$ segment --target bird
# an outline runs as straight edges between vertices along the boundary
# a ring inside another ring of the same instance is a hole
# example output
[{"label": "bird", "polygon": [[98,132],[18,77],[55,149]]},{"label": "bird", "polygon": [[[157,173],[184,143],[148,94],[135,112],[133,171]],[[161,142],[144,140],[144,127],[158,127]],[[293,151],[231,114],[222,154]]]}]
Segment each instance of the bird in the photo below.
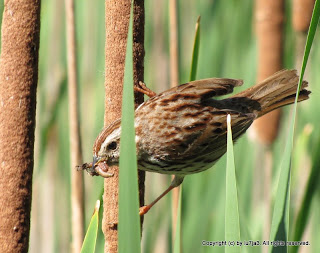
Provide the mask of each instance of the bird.
[{"label": "bird", "polygon": [[[285,69],[275,73],[263,81],[241,92],[227,98],[218,99],[218,97],[232,93],[234,88],[242,85],[243,81],[238,79],[220,78],[209,78],[186,83],[157,94],[148,88],[141,81],[135,90],[147,95],[149,99],[136,108],[134,122],[136,137],[136,148],[138,168],[144,171],[175,175],[170,185],[161,195],[148,205],[140,207],[140,215],[144,215],[165,195],[183,182],[185,176],[204,171],[210,168],[227,152],[227,116],[230,115],[231,119],[232,137],[234,141],[244,134],[254,120],[280,107],[294,103],[299,80],[296,70],[289,70]],[[97,137],[93,146],[93,163],[86,163],[78,167],[85,170],[92,175],[99,175],[106,178],[114,175],[107,171],[109,167],[118,165],[120,153],[121,117],[103,129]],[[308,99],[311,92],[307,90],[308,82],[303,80],[298,98],[298,102]]]}]

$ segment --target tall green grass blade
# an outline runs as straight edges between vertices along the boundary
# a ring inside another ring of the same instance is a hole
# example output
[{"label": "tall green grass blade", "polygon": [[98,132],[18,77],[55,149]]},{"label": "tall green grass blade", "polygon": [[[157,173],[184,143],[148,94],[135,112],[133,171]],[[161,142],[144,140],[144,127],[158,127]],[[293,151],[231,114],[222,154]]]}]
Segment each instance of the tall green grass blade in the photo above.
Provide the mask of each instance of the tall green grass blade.
[{"label": "tall green grass blade", "polygon": [[192,81],[196,80],[197,69],[198,63],[199,54],[200,40],[200,15],[197,20],[195,31],[195,35],[194,40],[192,57],[191,68],[189,81]]},{"label": "tall green grass blade", "polygon": [[130,18],[126,53],[124,77],[122,112],[120,153],[119,170],[119,222],[118,247],[120,253],[133,252],[141,252],[140,237],[140,222],[139,213],[137,168],[136,147],[135,140],[134,117],[134,104],[133,81],[133,31],[132,33],[133,18],[132,5]]},{"label": "tall green grass blade", "polygon": [[240,243],[240,231],[239,212],[238,207],[237,186],[234,161],[233,146],[231,126],[231,117],[232,116],[228,115],[227,120],[227,156],[226,179],[226,192],[225,215],[225,240],[227,243],[225,250],[226,253],[233,252],[240,252],[241,250],[240,246],[236,246],[238,241]]},{"label": "tall green grass blade", "polygon": [[271,252],[286,252],[287,247],[285,243],[288,237],[289,222],[289,218],[290,184],[290,172],[291,158],[291,154],[293,139],[293,127],[294,125],[292,121],[290,127],[288,139],[284,153],[284,156],[282,161],[280,174],[278,183],[278,187],[276,197],[271,226],[270,239],[271,242],[276,241],[282,241],[283,244],[270,247]]},{"label": "tall green grass blade", "polygon": [[[270,251],[275,252],[282,252],[287,251],[287,247],[286,242],[288,240],[289,222],[289,214],[290,192],[290,172],[291,158],[293,143],[293,137],[296,114],[298,95],[297,91],[296,101],[294,105],[293,115],[289,130],[289,132],[280,172],[273,215],[270,236],[270,241],[282,241],[284,245],[280,246],[272,247],[271,246]],[[319,20],[320,11],[320,7],[318,1],[316,1],[311,21],[306,44],[299,82],[299,86],[297,90],[299,92],[303,79],[303,77],[308,60],[317,25]]]},{"label": "tall green grass blade", "polygon": [[[318,188],[318,184],[320,177],[320,145],[318,144],[316,148],[316,150],[313,156],[312,166],[307,185],[302,204],[297,216],[295,224],[295,228],[294,235],[292,239],[292,241],[301,241],[303,233],[306,227],[309,216],[311,205],[312,199],[316,192]],[[293,246],[295,247],[290,247],[290,252],[293,253],[297,252],[299,248],[298,246]],[[318,143],[320,143],[320,139],[318,137]]]},{"label": "tall green grass blade", "polygon": [[[297,218],[295,224],[295,229],[293,239],[293,241],[301,241],[303,233],[306,227],[309,216],[309,212],[311,207],[311,202],[312,198],[315,194],[317,189],[317,184],[319,180],[320,174],[319,166],[320,162],[319,158],[320,156],[320,146],[317,145],[315,154],[313,156],[313,164],[310,175],[308,181],[305,193],[301,207],[298,213]],[[320,4],[318,0],[316,0],[312,16],[308,33],[302,67],[301,71],[302,75],[304,74],[313,41],[319,21],[320,15]],[[297,252],[299,248],[297,245],[296,247],[289,248],[291,252]],[[301,85],[302,79],[301,77],[299,85]]]},{"label": "tall green grass blade", "polygon": [[97,236],[98,231],[99,217],[100,202],[99,199],[96,203],[95,209],[93,214],[85,236],[83,244],[81,249],[81,253],[94,253],[95,251]]}]

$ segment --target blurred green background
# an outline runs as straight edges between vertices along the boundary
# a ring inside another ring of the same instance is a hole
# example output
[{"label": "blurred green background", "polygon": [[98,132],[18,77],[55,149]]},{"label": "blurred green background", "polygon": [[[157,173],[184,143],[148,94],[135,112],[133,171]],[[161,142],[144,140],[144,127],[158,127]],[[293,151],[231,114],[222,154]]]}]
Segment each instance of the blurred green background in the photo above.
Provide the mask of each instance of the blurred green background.
[{"label": "blurred green background", "polygon": [[[70,252],[71,239],[69,135],[67,89],[65,18],[64,1],[60,0],[50,1],[42,0],[39,74],[35,161],[31,229],[30,252]],[[180,78],[181,83],[188,81],[190,68],[195,24],[198,16],[201,15],[201,37],[197,79],[212,77],[242,78],[246,82],[237,92],[254,84],[256,79],[257,59],[256,40],[254,30],[253,1],[247,0],[238,1],[208,0],[197,1],[185,0],[178,3],[179,25]],[[104,1],[91,1],[77,0],[76,5],[77,45],[82,144],[84,161],[90,162],[92,158],[92,144],[103,126],[104,104],[104,42],[105,38]],[[185,177],[182,204],[182,236],[183,252],[224,252],[224,247],[202,247],[202,240],[213,241],[224,240],[225,178],[225,156],[211,169],[203,173]],[[312,166],[319,168],[319,164],[315,164],[315,150],[319,148],[320,92],[316,84],[320,82],[320,63],[319,34],[317,32],[305,78],[309,81],[312,94],[309,100],[299,104],[292,167],[290,232],[294,231],[294,222],[301,205],[307,182]],[[258,240],[270,240],[264,237],[266,208],[264,203],[263,184],[263,150],[258,144],[250,141],[247,134],[239,140],[234,149],[237,174],[241,231],[245,239]],[[168,1],[146,1],[145,50],[145,83],[157,92],[165,90],[169,87],[169,47],[168,22]],[[166,197],[145,216],[142,243],[143,252],[170,252],[172,247],[171,234],[171,197]],[[312,245],[302,247],[299,252],[320,252],[320,207],[319,183],[314,186],[312,205],[307,213],[308,225],[305,230],[303,240],[308,240]],[[285,144],[291,108],[286,108],[283,115],[279,137],[273,147],[273,173],[271,189],[275,192],[279,167]],[[287,1],[286,7],[284,68],[295,68],[295,43],[296,35],[292,29],[291,20],[291,1]],[[85,175],[85,213],[87,226],[94,207],[95,201],[102,196],[103,179]],[[146,203],[150,202],[168,186],[171,177],[158,174],[147,173],[146,186]],[[103,252],[103,237],[100,231],[96,252]],[[245,247],[244,252],[263,252],[261,247]]]}]

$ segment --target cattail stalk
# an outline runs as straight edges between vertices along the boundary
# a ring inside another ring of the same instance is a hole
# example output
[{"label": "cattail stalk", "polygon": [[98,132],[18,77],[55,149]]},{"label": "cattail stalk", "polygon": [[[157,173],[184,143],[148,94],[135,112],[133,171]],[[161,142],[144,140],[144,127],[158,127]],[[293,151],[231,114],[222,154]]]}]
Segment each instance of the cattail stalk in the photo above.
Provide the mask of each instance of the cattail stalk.
[{"label": "cattail stalk", "polygon": [[[117,119],[121,113],[123,82],[126,51],[131,2],[130,0],[105,1],[106,19],[105,72],[105,110],[104,125],[107,126],[112,122]],[[104,209],[102,227],[105,237],[105,252],[113,253],[118,251],[118,232],[117,228],[118,218],[118,210],[119,168],[111,166],[110,171],[115,176],[105,179],[103,200],[104,204]],[[143,65],[144,51],[144,0],[134,1],[133,47],[134,82],[143,81],[143,77],[144,69]],[[144,172],[139,171],[139,185],[140,205],[143,205],[144,199]],[[140,104],[143,100],[143,94],[136,95],[135,102]]]},{"label": "cattail stalk", "polygon": [[30,221],[30,217],[32,194],[32,181],[34,162],[35,118],[36,110],[36,93],[38,78],[38,64],[39,48],[40,26],[40,0],[23,0],[9,1],[5,0],[2,20],[1,41],[0,80],[0,169],[1,173],[0,182],[1,197],[0,200],[0,238],[1,252],[27,252],[29,247]]},{"label": "cattail stalk", "polygon": [[295,0],[293,1],[292,18],[292,24],[295,31],[296,39],[295,51],[296,55],[296,62],[295,64],[297,69],[300,69],[301,67],[302,62],[303,58],[306,39],[309,26],[315,1],[316,0]]},{"label": "cattail stalk", "polygon": [[66,18],[67,48],[68,83],[69,107],[70,137],[70,148],[71,162],[70,166],[71,170],[71,206],[72,224],[72,252],[76,253],[81,251],[81,248],[84,237],[84,184],[83,173],[81,173],[75,169],[76,165],[82,164],[83,160],[82,156],[80,132],[78,100],[78,87],[76,63],[77,62],[76,45],[75,23],[74,10],[74,0],[65,0]]},{"label": "cattail stalk", "polygon": [[[259,82],[276,72],[282,69],[283,47],[283,33],[284,11],[284,0],[273,1],[265,0],[256,0],[256,13],[255,17],[256,21],[255,25],[257,37],[258,53],[258,67],[257,82]],[[278,109],[256,120],[253,124],[252,130],[258,141],[264,145],[266,149],[264,149],[264,180],[263,184],[264,193],[263,195],[265,211],[264,223],[263,238],[269,238],[271,219],[271,188],[272,168],[273,158],[269,148],[274,141],[278,134],[281,111]],[[263,251],[267,252],[268,248],[264,246]]]},{"label": "cattail stalk", "polygon": [[[177,4],[177,0],[169,0],[169,21],[170,51],[170,87],[174,87],[180,84],[179,77],[179,52],[178,45],[179,47],[178,36],[178,25]],[[176,233],[177,213],[178,209],[179,197],[180,186],[172,189],[172,239],[174,239]],[[173,180],[174,176],[171,176],[172,180]]]}]

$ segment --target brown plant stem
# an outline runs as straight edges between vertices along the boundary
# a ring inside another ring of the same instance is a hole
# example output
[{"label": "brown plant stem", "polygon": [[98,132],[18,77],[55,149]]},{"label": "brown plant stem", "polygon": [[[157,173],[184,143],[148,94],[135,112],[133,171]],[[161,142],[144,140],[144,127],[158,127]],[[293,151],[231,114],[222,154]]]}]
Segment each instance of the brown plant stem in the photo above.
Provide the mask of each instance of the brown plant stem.
[{"label": "brown plant stem", "polygon": [[296,32],[307,32],[310,22],[314,5],[315,1],[316,0],[293,0],[293,10],[292,19],[293,27]]},{"label": "brown plant stem", "polygon": [[[104,125],[106,126],[118,118],[121,113],[123,82],[125,59],[128,29],[130,14],[131,0],[114,1],[106,1],[105,9],[106,11],[106,44],[105,49],[106,53],[105,64],[105,110]],[[113,167],[109,169],[115,176],[105,179],[103,200],[104,202],[104,207],[102,227],[105,237],[105,252],[118,252],[118,232],[117,228],[118,216],[118,207],[119,171],[117,167]],[[143,81],[144,37],[144,0],[134,1],[133,49],[134,65],[134,82]],[[140,206],[144,201],[144,172],[139,171],[139,190]],[[143,100],[143,94],[135,95],[135,102],[140,104]]]},{"label": "brown plant stem", "polygon": [[77,76],[76,63],[77,61],[76,48],[74,6],[74,0],[65,0],[66,16],[67,49],[68,78],[69,100],[70,143],[71,165],[70,163],[71,171],[71,185],[72,231],[72,252],[80,252],[84,236],[84,184],[83,173],[79,173],[75,168],[76,165],[81,164],[83,160],[82,155],[80,133],[79,116],[78,103]]},{"label": "brown plant stem", "polygon": [[[121,106],[123,86],[123,80],[125,59],[127,35],[130,12],[130,1],[128,0],[105,1],[106,22],[105,67],[105,107],[104,126],[108,126],[112,122],[118,118],[121,113]],[[105,252],[111,253],[118,252],[118,232],[117,228],[118,216],[119,172],[118,167],[112,167],[109,171],[114,174],[114,176],[104,180],[103,211],[102,229],[105,237]]]},{"label": "brown plant stem", "polygon": [[[284,0],[275,1],[261,0],[256,0],[256,29],[258,45],[258,69],[257,82],[259,82],[276,72],[282,69],[283,45],[283,33],[284,11]],[[281,112],[280,109],[273,111],[254,121],[252,129],[257,137],[257,140],[266,146],[264,152],[264,174],[265,178],[263,182],[264,194],[264,204],[266,212],[265,214],[264,221],[263,238],[269,238],[271,218],[270,212],[271,206],[271,189],[272,167],[272,155],[269,150],[270,146],[274,141],[278,133]],[[268,250],[265,246],[262,251],[266,252]]]},{"label": "brown plant stem", "polygon": [[[282,0],[277,1],[257,0],[256,5],[256,29],[258,45],[258,70],[257,81],[259,82],[281,69],[282,69],[283,43],[283,33],[284,11],[284,1]],[[271,145],[277,135],[280,115],[280,110],[275,111],[267,114],[254,122],[253,127],[259,141],[267,145]]]},{"label": "brown plant stem", "polygon": [[177,6],[177,0],[170,0],[169,3],[169,21],[170,27],[169,25],[170,41],[169,45],[170,47],[170,70],[171,68],[170,75],[170,86],[173,87],[179,85],[179,60],[178,39],[178,27]]},{"label": "brown plant stem", "polygon": [[[177,0],[169,0],[169,20],[170,28],[169,26],[170,40],[170,86],[173,87],[179,85],[179,56],[178,43],[179,45],[178,38],[178,25],[177,4]],[[175,236],[176,232],[177,214],[178,209],[179,197],[180,186],[176,187],[172,190],[172,241],[174,241]],[[174,175],[170,177],[174,180]]]},{"label": "brown plant stem", "polygon": [[34,136],[35,126],[36,92],[38,76],[38,60],[39,44],[40,22],[40,1],[25,0],[25,1],[18,0],[16,1],[4,1],[4,7],[1,38],[0,81],[0,166],[1,170],[0,185],[1,194],[0,203],[0,238],[1,252],[27,252],[29,244],[30,216],[32,193],[32,178],[34,162]]},{"label": "brown plant stem", "polygon": [[307,36],[307,33],[312,15],[313,8],[314,6],[315,0],[295,0],[293,1],[292,20],[292,24],[295,31],[296,39],[295,51],[296,57],[295,65],[297,69],[301,69],[302,60],[303,60],[305,44]]},{"label": "brown plant stem", "polygon": [[[133,58],[134,80],[134,85],[138,85],[140,81],[144,81],[144,58],[145,54],[144,47],[144,33],[145,17],[144,0],[135,0],[133,8],[134,19],[133,26]],[[140,206],[144,206],[145,184],[145,171],[138,170],[138,175],[139,197],[139,202]],[[134,97],[135,95],[135,105],[137,106],[144,102],[144,95],[139,92],[135,92]],[[143,219],[145,217],[141,217],[141,235],[142,231]]]}]

